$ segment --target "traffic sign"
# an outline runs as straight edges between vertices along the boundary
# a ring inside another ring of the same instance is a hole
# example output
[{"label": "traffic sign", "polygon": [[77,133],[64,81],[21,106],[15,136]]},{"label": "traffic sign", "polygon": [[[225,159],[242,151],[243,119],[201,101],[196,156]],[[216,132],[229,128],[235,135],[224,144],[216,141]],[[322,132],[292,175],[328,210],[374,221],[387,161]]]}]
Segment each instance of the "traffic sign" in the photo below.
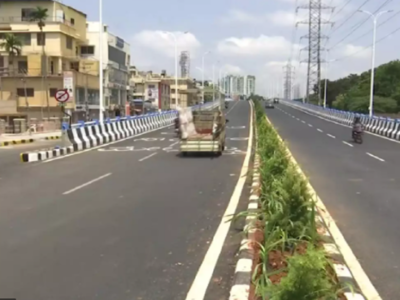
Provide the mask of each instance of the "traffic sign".
[{"label": "traffic sign", "polygon": [[61,89],[56,92],[55,97],[56,100],[61,103],[64,103],[68,101],[70,97],[69,93],[67,89]]}]

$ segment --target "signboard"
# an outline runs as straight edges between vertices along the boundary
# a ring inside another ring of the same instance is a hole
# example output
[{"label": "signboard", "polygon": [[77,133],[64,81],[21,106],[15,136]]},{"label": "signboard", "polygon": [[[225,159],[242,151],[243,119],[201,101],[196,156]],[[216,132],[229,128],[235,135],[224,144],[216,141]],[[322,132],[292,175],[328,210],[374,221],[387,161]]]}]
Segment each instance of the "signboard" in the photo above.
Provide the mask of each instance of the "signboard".
[{"label": "signboard", "polygon": [[73,98],[74,94],[74,81],[73,72],[69,71],[64,71],[63,74],[63,88],[67,90],[70,98]]},{"label": "signboard", "polygon": [[116,46],[119,48],[123,49],[124,47],[124,40],[118,37],[116,37]]},{"label": "signboard", "polygon": [[58,102],[63,103],[67,102],[69,100],[70,96],[68,90],[64,89],[61,89],[56,92],[55,98]]},{"label": "signboard", "polygon": [[146,100],[151,101],[152,105],[158,107],[159,97],[158,83],[156,84],[148,85],[147,90],[146,96]]}]

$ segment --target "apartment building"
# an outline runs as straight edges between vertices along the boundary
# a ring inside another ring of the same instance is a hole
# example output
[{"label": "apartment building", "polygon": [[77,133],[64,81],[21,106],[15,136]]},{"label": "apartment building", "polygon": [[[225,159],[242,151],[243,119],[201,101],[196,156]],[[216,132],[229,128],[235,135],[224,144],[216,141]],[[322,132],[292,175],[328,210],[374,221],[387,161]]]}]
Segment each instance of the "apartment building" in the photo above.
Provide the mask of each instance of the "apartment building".
[{"label": "apartment building", "polygon": [[133,100],[142,100],[147,103],[151,104],[152,109],[157,110],[166,110],[171,108],[171,94],[170,81],[166,77],[165,71],[160,74],[155,74],[151,71],[147,72],[141,72],[136,69],[133,65],[130,69],[131,73],[131,85],[134,85]]},{"label": "apartment building", "polygon": [[228,75],[222,79],[222,88],[224,92],[228,97],[232,97],[233,98],[236,96],[250,96],[250,95],[255,93],[255,88],[256,80],[255,76],[251,75],[242,76]]},{"label": "apartment building", "polygon": [[[175,108],[176,104],[181,107],[186,107],[195,105],[201,103],[201,91],[196,85],[196,80],[189,78],[178,78],[178,88],[175,83],[175,78],[170,77],[167,79],[171,87],[171,108]],[[178,99],[176,99],[176,95],[175,93],[177,87],[178,90]]]},{"label": "apartment building", "polygon": [[[86,31],[86,15],[74,8],[53,0],[25,1],[0,0],[0,42],[3,46],[0,50],[0,76],[1,80],[0,101],[0,117],[12,118],[16,117],[41,119],[60,116],[60,108],[54,97],[57,90],[67,88],[70,93],[70,99],[66,105],[66,110],[76,117],[76,105],[80,100],[82,87],[92,103],[99,103],[99,86],[98,81],[99,69],[97,61],[82,59],[81,52],[87,44]],[[43,20],[45,26],[39,29],[38,22],[32,20],[32,13],[36,11],[38,6],[46,10]],[[7,43],[15,46],[19,50],[7,53],[6,48]],[[16,39],[21,42],[15,44]]]},{"label": "apartment building", "polygon": [[256,81],[256,77],[252,75],[247,75],[245,76],[244,85],[244,92],[243,94],[248,97],[249,96],[253,94],[255,94]]},{"label": "apartment building", "polygon": [[[130,72],[129,68],[130,64],[130,45],[122,38],[111,33],[107,25],[102,25],[103,39],[102,54],[103,58],[104,98],[104,102],[107,114],[111,116],[115,115],[115,111],[123,109],[127,101],[131,99],[133,87],[130,83]],[[98,60],[100,59],[99,46],[100,22],[87,22],[87,35],[88,45],[82,49],[82,57]]]}]

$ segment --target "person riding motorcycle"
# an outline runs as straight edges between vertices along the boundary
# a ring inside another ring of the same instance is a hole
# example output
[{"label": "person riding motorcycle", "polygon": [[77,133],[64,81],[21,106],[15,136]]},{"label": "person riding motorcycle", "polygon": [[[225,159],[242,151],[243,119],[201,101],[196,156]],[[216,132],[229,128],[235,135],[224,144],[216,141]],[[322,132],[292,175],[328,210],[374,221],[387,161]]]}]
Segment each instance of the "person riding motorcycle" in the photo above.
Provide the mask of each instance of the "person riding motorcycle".
[{"label": "person riding motorcycle", "polygon": [[352,135],[354,136],[355,133],[362,133],[364,128],[363,124],[362,124],[359,116],[356,116],[353,123]]}]

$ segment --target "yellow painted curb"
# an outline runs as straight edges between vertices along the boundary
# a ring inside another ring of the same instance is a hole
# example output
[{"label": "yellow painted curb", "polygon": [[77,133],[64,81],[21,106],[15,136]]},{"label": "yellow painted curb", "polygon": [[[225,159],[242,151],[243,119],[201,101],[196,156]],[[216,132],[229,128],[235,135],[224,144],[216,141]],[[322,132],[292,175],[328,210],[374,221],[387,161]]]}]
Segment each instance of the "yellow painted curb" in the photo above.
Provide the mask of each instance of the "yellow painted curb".
[{"label": "yellow painted curb", "polygon": [[35,142],[35,139],[22,139],[20,140],[14,140],[2,142],[0,142],[0,146],[4,147],[9,146],[15,145],[26,144]]}]

